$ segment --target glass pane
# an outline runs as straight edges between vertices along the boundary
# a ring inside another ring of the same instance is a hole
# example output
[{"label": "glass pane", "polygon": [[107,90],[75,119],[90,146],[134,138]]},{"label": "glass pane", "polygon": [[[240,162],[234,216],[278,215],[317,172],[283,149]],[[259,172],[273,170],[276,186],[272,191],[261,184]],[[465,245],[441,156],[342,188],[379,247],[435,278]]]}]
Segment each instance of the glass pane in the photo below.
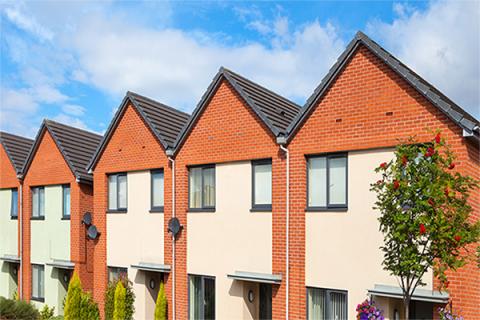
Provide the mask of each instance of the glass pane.
[{"label": "glass pane", "polygon": [[324,290],[319,289],[310,288],[307,293],[308,297],[307,296],[308,302],[308,309],[307,314],[308,320],[322,320],[326,319],[326,313],[325,302],[326,298]]},{"label": "glass pane", "polygon": [[205,301],[204,310],[204,319],[206,320],[215,319],[215,280],[210,278],[204,278],[204,303]]},{"label": "glass pane", "polygon": [[117,185],[116,180],[117,182],[117,177],[116,175],[112,175],[108,177],[108,193],[109,191],[108,204],[109,202],[108,208],[112,210],[116,210],[117,208]]},{"label": "glass pane", "polygon": [[39,215],[39,206],[38,208],[39,200],[39,195],[38,188],[32,188],[32,217],[38,217]]},{"label": "glass pane", "polygon": [[272,168],[271,164],[265,164],[261,165],[254,165],[254,183],[255,181],[254,190],[254,204],[259,205],[264,204],[271,205],[272,193]]},{"label": "glass pane", "polygon": [[308,206],[313,207],[324,207],[327,205],[326,200],[326,181],[327,177],[326,172],[326,158],[322,157],[323,158],[310,158],[308,161]]},{"label": "glass pane", "polygon": [[190,208],[201,208],[202,205],[201,202],[202,180],[201,182],[202,172],[202,168],[191,168],[189,172],[189,200]]},{"label": "glass pane", "polygon": [[41,266],[39,268],[39,296],[40,298],[44,298],[45,295],[44,294],[45,287],[44,284],[44,268],[45,267]]},{"label": "glass pane", "polygon": [[330,310],[331,315],[330,318],[334,320],[343,320],[347,319],[347,313],[346,296],[344,293],[332,292],[330,294]]},{"label": "glass pane", "polygon": [[127,208],[127,176],[125,175],[119,175],[118,178],[118,206],[123,209]]},{"label": "glass pane", "polygon": [[14,217],[18,217],[18,193],[17,189],[12,189],[11,200],[11,216]]},{"label": "glass pane", "polygon": [[201,291],[201,277],[195,276],[190,276],[189,287],[189,318],[192,320],[201,319],[202,314],[203,302]]},{"label": "glass pane", "polygon": [[70,187],[68,186],[64,186],[63,191],[63,215],[66,216],[70,216]]},{"label": "glass pane", "polygon": [[329,204],[338,205],[342,205],[346,204],[346,157],[340,158],[331,158],[329,161]]},{"label": "glass pane", "polygon": [[32,297],[39,297],[39,281],[38,266],[32,266]]},{"label": "glass pane", "polygon": [[45,190],[43,187],[39,189],[39,215],[42,217],[46,216],[45,215]]},{"label": "glass pane", "polygon": [[207,169],[203,169],[203,179],[204,183],[203,188],[203,197],[204,197],[203,201],[203,205],[206,207],[215,207],[215,169],[213,168],[205,168]]},{"label": "glass pane", "polygon": [[155,207],[160,207],[164,206],[164,176],[163,172],[160,172],[152,174],[152,197],[153,197],[152,201],[152,205]]}]

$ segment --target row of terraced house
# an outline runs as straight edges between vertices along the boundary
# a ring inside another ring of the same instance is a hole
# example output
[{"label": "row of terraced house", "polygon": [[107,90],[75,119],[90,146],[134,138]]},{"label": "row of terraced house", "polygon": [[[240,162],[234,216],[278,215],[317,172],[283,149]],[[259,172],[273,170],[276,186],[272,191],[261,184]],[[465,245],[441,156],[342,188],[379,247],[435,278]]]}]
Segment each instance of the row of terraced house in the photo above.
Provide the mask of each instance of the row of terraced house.
[{"label": "row of terraced house", "polygon": [[[414,136],[420,142],[430,141],[433,130],[442,130],[458,157],[456,170],[479,179],[479,122],[414,72],[362,33],[358,33],[302,107],[231,71],[221,68],[192,113],[188,114],[128,91],[104,136],[48,120],[44,121],[34,140],[2,132],[0,138],[0,295],[10,297],[18,290],[20,297],[40,307],[44,304],[55,307],[58,314],[63,314],[62,305],[73,269],[79,274],[83,287],[91,293],[102,311],[108,282],[123,273],[132,281],[135,294],[135,319],[153,319],[155,302],[161,281],[166,285],[169,319],[356,319],[355,307],[368,296],[372,297],[388,319],[404,318],[400,289],[395,278],[382,268],[382,235],[378,229],[378,212],[372,209],[376,197],[370,190],[370,184],[378,179],[374,170],[382,161],[389,161],[399,140]],[[416,290],[410,310],[412,319],[432,319],[435,308],[450,301],[466,319],[480,319],[480,271],[472,262],[451,275],[449,292],[438,291],[435,276],[429,271],[423,279],[427,285]],[[473,220],[480,219],[480,193],[476,190],[472,193]]]}]

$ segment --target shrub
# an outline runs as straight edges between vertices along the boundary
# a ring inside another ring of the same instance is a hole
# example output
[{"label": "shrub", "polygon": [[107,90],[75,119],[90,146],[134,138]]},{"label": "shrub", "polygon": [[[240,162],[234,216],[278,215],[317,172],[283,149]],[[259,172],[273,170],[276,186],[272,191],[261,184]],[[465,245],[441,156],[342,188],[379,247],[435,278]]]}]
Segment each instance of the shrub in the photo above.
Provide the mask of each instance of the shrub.
[{"label": "shrub", "polygon": [[54,314],[55,307],[51,307],[51,309],[46,303],[40,312],[40,319],[43,320],[48,320],[52,318]]},{"label": "shrub", "polygon": [[89,293],[82,292],[80,312],[80,319],[89,320],[98,320],[100,319],[100,315],[98,307]]},{"label": "shrub", "polygon": [[95,320],[100,319],[99,310],[97,304],[93,300],[89,293],[83,292],[80,280],[77,274],[75,272],[69,284],[65,305],[64,312],[64,320],[75,320],[79,319],[90,320]]},{"label": "shrub", "polygon": [[133,320],[133,316],[135,311],[134,307],[135,295],[133,291],[132,282],[125,276],[123,275],[118,278],[110,282],[105,293],[105,303],[104,308],[105,316],[105,320],[113,320],[114,305],[115,303],[114,298],[115,294],[115,290],[118,282],[121,281],[126,290],[125,307],[125,320]]},{"label": "shrub", "polygon": [[41,317],[38,311],[33,305],[22,300],[13,300],[0,297],[0,315],[1,319],[9,320],[24,319],[33,320],[37,320]]},{"label": "shrub", "polygon": [[159,291],[156,302],[154,318],[156,320],[166,320],[167,318],[167,298],[165,292],[164,284],[165,283],[161,282]]},{"label": "shrub", "polygon": [[122,281],[118,281],[115,291],[114,302],[114,308],[113,319],[116,320],[124,320],[125,318],[125,308],[126,290],[122,283]]}]

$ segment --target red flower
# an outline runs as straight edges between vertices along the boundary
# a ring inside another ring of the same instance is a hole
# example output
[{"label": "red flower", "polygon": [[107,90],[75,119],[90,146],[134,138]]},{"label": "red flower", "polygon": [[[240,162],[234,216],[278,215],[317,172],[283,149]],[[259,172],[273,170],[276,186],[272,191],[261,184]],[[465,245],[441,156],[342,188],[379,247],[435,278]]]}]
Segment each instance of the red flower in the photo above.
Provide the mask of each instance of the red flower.
[{"label": "red flower", "polygon": [[426,228],[424,224],[420,224],[419,227],[419,231],[421,235],[425,234],[426,232]]},{"label": "red flower", "polygon": [[384,162],[380,164],[380,168],[385,169],[387,167],[387,163],[385,162]]},{"label": "red flower", "polygon": [[406,155],[405,154],[402,158],[402,163],[404,167],[407,163],[408,161],[408,159]]},{"label": "red flower", "polygon": [[454,238],[456,242],[460,242],[461,240],[461,236],[459,235],[455,235]]},{"label": "red flower", "polygon": [[455,163],[452,162],[449,166],[448,168],[451,170],[455,168]]},{"label": "red flower", "polygon": [[435,204],[434,200],[431,198],[428,200],[428,203],[431,204],[429,205],[433,207]]},{"label": "red flower", "polygon": [[445,196],[448,197],[449,197],[450,191],[448,186],[447,186],[444,191]]},{"label": "red flower", "polygon": [[396,191],[398,189],[400,185],[398,181],[396,180],[393,181],[393,186]]},{"label": "red flower", "polygon": [[426,157],[432,157],[435,153],[435,151],[433,147],[429,147],[427,150],[427,152],[425,154]]},{"label": "red flower", "polygon": [[441,138],[440,133],[436,133],[438,134],[435,136],[435,141],[438,145],[441,141]]}]

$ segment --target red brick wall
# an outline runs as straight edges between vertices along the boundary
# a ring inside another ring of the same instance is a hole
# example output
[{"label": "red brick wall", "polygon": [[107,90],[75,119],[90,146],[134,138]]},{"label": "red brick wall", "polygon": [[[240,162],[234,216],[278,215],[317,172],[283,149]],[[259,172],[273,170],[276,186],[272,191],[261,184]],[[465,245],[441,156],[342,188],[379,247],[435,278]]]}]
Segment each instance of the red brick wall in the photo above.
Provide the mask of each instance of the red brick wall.
[{"label": "red brick wall", "polygon": [[[184,228],[181,233],[176,243],[176,315],[177,319],[187,319],[188,313],[187,262],[187,234],[188,230],[187,221],[188,199],[188,165],[230,162],[237,161],[266,158],[272,158],[273,197],[272,201],[273,217],[272,222],[273,244],[272,259],[273,273],[282,273],[285,280],[285,187],[285,161],[283,156],[275,142],[275,138],[253,112],[227,82],[223,81],[210,101],[187,138],[176,157],[176,214]],[[273,303],[274,319],[284,317],[285,286],[283,281],[282,285],[273,289]]]},{"label": "red brick wall", "polygon": [[[426,130],[440,129],[459,157],[457,169],[478,176],[478,149],[468,144],[465,139],[461,138],[462,130],[402,79],[364,47],[360,47],[350,61],[318,104],[313,112],[293,139],[289,146],[291,154],[291,211],[291,228],[301,231],[292,233],[291,246],[292,253],[291,300],[290,318],[305,318],[305,216],[304,212],[306,205],[306,166],[305,155],[327,152],[358,150],[398,145],[398,139],[405,139],[414,134],[420,142],[432,139],[432,133]],[[472,265],[456,273],[454,282],[452,281],[451,292],[456,308],[461,309],[466,319],[479,319],[479,314],[472,311],[480,305],[480,291],[479,270]],[[472,199],[475,209],[474,219],[479,219],[479,194],[477,190]]]},{"label": "red brick wall", "polygon": [[[130,104],[120,119],[119,123],[94,169],[94,183],[95,187],[94,202],[94,217],[93,222],[101,233],[95,244],[94,257],[94,299],[98,302],[103,318],[104,296],[108,280],[107,275],[107,245],[106,214],[108,197],[107,180],[107,174],[111,173],[164,168],[164,180],[165,192],[164,199],[165,225],[167,221],[167,217],[171,211],[171,172],[169,162],[161,145],[134,108]],[[167,254],[171,252],[171,248],[165,240],[165,264],[171,264]],[[169,236],[165,227],[165,237]],[[171,296],[168,290],[166,295]]]},{"label": "red brick wall", "polygon": [[24,299],[30,300],[31,294],[31,269],[30,252],[31,230],[30,226],[31,208],[31,187],[51,185],[70,184],[71,190],[71,260],[76,264],[75,269],[79,274],[86,289],[91,289],[92,281],[85,269],[86,269],[85,258],[81,256],[80,252],[84,245],[84,235],[80,222],[84,212],[83,210],[91,206],[92,200],[92,187],[76,183],[75,178],[49,132],[46,131],[40,138],[40,143],[29,168],[24,177],[23,210],[23,261],[24,261],[22,270]]}]

